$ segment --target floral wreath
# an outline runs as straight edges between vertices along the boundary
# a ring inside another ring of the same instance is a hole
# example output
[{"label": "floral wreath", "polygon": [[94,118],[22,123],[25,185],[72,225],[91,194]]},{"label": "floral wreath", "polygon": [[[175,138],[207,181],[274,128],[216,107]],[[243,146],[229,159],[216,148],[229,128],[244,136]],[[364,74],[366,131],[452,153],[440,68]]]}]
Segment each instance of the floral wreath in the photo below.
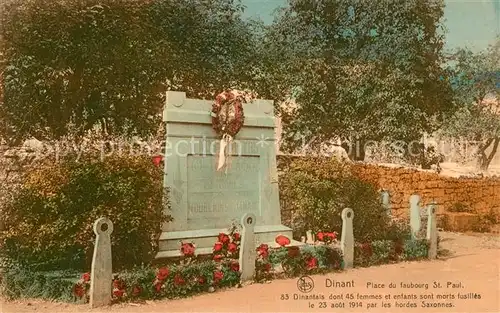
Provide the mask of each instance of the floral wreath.
[{"label": "floral wreath", "polygon": [[225,165],[227,172],[226,159],[229,159],[229,155],[226,155],[226,147],[231,144],[232,141],[235,136],[241,129],[244,123],[243,103],[247,103],[254,98],[254,94],[244,91],[232,90],[230,91],[225,91],[217,95],[212,107],[211,113],[212,121],[212,126],[214,130],[221,139],[217,170],[221,170]]},{"label": "floral wreath", "polygon": [[228,138],[230,141],[240,131],[244,123],[243,103],[249,102],[254,96],[249,92],[234,90],[229,91],[225,91],[217,95],[212,107],[211,113],[212,121],[212,126],[213,128],[220,138]]}]

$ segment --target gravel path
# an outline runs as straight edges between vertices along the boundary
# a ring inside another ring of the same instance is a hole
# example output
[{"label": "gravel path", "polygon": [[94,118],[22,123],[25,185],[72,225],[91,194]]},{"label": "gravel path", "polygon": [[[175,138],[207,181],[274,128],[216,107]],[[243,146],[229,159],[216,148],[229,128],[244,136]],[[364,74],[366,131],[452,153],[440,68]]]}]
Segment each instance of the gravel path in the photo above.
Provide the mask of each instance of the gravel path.
[{"label": "gravel path", "polygon": [[442,248],[450,250],[455,252],[453,253],[461,253],[465,251],[481,249],[500,249],[500,234],[481,234],[473,233],[467,234],[444,232],[439,234],[442,238],[441,242]]}]

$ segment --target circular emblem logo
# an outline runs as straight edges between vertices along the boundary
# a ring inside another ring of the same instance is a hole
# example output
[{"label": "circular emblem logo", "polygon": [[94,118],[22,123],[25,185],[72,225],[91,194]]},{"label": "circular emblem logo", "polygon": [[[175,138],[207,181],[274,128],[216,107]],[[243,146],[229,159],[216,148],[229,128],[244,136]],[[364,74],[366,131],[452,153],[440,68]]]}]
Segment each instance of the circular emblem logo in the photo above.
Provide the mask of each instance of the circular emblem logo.
[{"label": "circular emblem logo", "polygon": [[297,286],[298,290],[304,293],[307,293],[313,290],[314,288],[314,281],[308,276],[303,276],[299,278],[297,282]]}]

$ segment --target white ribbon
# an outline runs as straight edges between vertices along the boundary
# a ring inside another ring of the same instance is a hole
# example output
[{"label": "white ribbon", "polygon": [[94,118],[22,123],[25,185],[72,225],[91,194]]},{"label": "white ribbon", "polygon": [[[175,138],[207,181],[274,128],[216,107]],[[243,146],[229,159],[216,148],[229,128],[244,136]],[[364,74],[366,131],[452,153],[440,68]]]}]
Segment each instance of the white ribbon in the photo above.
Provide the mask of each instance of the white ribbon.
[{"label": "white ribbon", "polygon": [[[226,162],[226,149],[232,140],[232,138],[230,135],[224,134],[220,142],[220,146],[218,162],[217,171],[221,170],[224,166]],[[226,169],[227,171],[227,166]]]}]

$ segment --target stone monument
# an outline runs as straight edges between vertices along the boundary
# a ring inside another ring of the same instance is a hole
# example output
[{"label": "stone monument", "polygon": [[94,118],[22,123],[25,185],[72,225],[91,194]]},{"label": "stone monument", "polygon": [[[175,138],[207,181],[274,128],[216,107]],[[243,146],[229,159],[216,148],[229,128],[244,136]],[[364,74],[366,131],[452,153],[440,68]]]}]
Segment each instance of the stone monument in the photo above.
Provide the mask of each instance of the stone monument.
[{"label": "stone monument", "polygon": [[226,170],[217,171],[217,159],[221,142],[212,126],[211,110],[213,101],[186,98],[186,93],[169,91],[166,95],[166,103],[163,115],[163,119],[166,124],[166,138],[164,186],[169,189],[171,209],[168,213],[173,217],[173,221],[165,224],[160,239],[160,250],[156,258],[174,257],[179,255],[179,240],[192,241],[197,245],[197,253],[211,253],[218,234],[226,231],[233,221],[239,222],[244,213],[252,213],[256,216],[255,227],[256,244],[265,243],[276,246],[274,239],[279,233],[292,239],[292,230],[281,224],[275,141],[275,122],[273,102],[268,100],[256,100],[243,104],[245,118],[243,126],[227,149],[228,158]]}]

